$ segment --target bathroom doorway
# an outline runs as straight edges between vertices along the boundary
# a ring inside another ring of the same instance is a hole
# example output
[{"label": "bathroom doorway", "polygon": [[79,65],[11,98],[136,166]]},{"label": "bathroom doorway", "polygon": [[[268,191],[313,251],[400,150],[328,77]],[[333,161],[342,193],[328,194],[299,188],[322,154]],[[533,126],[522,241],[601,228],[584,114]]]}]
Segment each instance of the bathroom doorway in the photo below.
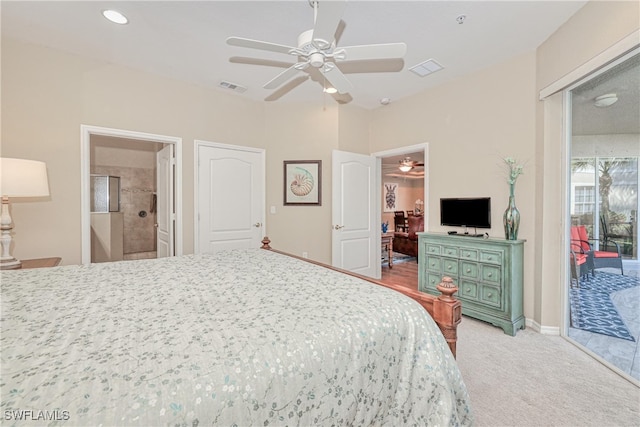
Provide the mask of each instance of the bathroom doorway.
[{"label": "bathroom doorway", "polygon": [[[83,150],[82,257],[83,263],[143,259],[177,255],[181,253],[180,198],[179,165],[180,139],[155,135],[83,126],[82,146]],[[101,197],[111,199],[102,202]]]},{"label": "bathroom doorway", "polygon": [[[165,144],[154,142],[148,142],[98,135],[93,135],[90,140],[91,163],[90,167],[92,196],[91,229],[92,249],[91,262],[100,262],[157,258],[157,209],[158,201],[156,155]],[[106,210],[99,201],[110,194],[110,209]],[[107,192],[102,187],[105,182],[112,182]]]}]

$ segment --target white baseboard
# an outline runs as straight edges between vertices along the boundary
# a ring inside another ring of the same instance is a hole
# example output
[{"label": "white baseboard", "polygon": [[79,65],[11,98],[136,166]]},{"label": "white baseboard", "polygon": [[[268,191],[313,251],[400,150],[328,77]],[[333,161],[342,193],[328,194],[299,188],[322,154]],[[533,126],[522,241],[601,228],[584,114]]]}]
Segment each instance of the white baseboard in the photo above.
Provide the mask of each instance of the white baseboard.
[{"label": "white baseboard", "polygon": [[560,336],[560,328],[552,326],[543,326],[536,322],[528,318],[527,318],[525,323],[527,327],[529,327],[538,332],[544,335],[553,335]]}]

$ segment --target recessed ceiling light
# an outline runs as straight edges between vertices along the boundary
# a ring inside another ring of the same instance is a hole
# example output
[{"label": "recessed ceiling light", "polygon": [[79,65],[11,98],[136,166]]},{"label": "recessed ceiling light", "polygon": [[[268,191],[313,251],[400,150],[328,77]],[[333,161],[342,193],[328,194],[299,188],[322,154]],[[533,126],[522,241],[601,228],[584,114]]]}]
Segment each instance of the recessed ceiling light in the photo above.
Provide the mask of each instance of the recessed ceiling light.
[{"label": "recessed ceiling light", "polygon": [[617,102],[618,100],[617,94],[613,93],[608,93],[610,94],[606,94],[596,97],[594,101],[594,105],[597,107],[601,107],[601,108],[610,106]]},{"label": "recessed ceiling light", "polygon": [[128,23],[128,19],[121,13],[115,10],[103,10],[102,13],[105,18],[112,22],[123,25]]}]

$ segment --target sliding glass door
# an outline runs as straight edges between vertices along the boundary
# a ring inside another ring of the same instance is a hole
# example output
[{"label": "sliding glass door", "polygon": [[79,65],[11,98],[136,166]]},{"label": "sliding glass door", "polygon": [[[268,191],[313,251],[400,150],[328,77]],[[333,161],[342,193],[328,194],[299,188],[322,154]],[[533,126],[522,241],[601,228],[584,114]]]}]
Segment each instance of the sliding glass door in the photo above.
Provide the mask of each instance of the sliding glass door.
[{"label": "sliding glass door", "polygon": [[640,263],[638,259],[639,198],[640,118],[640,54],[636,51],[581,82],[566,92],[570,111],[567,122],[568,127],[570,170],[567,193],[570,216],[567,233],[570,237],[566,250],[571,277],[566,286],[569,324],[567,330],[569,339],[622,375],[636,381],[640,380],[639,348],[640,330],[637,314],[640,310]]}]

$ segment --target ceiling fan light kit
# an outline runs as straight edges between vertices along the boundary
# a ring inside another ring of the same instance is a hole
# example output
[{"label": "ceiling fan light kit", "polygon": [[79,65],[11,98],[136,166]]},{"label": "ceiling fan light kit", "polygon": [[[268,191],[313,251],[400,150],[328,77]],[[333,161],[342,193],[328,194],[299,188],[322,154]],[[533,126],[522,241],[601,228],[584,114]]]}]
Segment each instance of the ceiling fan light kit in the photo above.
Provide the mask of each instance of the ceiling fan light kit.
[{"label": "ceiling fan light kit", "polygon": [[407,172],[411,171],[414,167],[423,166],[424,166],[424,163],[411,160],[411,157],[405,157],[404,159],[399,161],[400,167],[399,165],[399,170],[406,173]]},{"label": "ceiling fan light kit", "polygon": [[[336,35],[346,4],[345,0],[329,0],[325,1],[309,0],[309,4],[314,8],[314,28],[303,32],[298,37],[296,47],[289,46],[238,37],[230,37],[226,40],[229,45],[256,49],[292,55],[297,57],[297,62],[286,69],[264,85],[264,89],[278,89],[302,72],[306,72],[313,76],[312,68],[322,72],[324,78],[336,91],[334,98],[338,101],[344,103],[345,97],[353,89],[353,85],[346,77],[340,68],[340,61],[369,61],[395,59],[402,59],[406,53],[406,43],[375,44],[355,46],[337,47]],[[342,94],[341,98],[335,97]]]}]

